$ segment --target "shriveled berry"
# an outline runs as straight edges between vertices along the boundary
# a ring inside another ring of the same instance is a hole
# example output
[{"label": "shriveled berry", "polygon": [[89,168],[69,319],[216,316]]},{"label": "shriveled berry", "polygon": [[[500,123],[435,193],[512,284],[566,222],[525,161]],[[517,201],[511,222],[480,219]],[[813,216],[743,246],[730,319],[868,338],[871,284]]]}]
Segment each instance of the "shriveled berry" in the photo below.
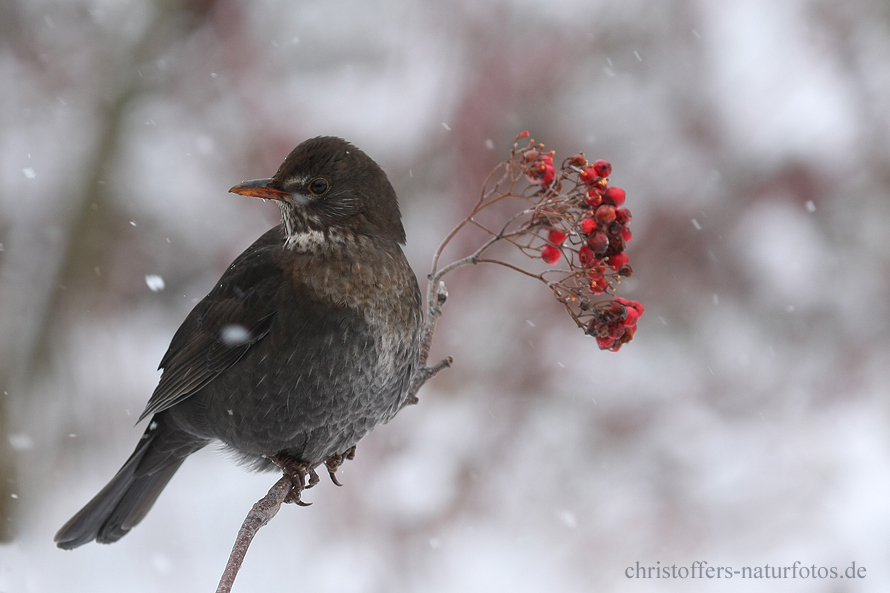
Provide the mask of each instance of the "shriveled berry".
[{"label": "shriveled berry", "polygon": [[561,252],[558,248],[551,245],[545,245],[541,250],[541,256],[545,263],[552,265],[557,263],[561,257]]},{"label": "shriveled berry", "polygon": [[548,240],[552,243],[556,245],[560,245],[566,240],[567,234],[561,231],[555,229],[551,229],[548,234]]},{"label": "shriveled berry", "polygon": [[609,187],[606,191],[604,197],[608,200],[612,202],[616,206],[620,206],[624,204],[626,197],[626,191],[619,187]]},{"label": "shriveled berry", "polygon": [[595,216],[596,220],[602,223],[610,223],[616,219],[615,207],[605,204],[603,204],[596,209]]},{"label": "shriveled berry", "polygon": [[583,153],[578,153],[580,154],[574,156],[568,161],[568,165],[578,167],[584,167],[587,163]]},{"label": "shriveled berry", "polygon": [[597,228],[597,223],[594,219],[590,218],[586,218],[581,221],[580,226],[581,232],[585,234],[589,234]]},{"label": "shriveled berry", "polygon": [[611,164],[607,161],[601,159],[594,162],[592,167],[596,173],[597,176],[602,177],[607,177],[611,174],[612,168]]},{"label": "shriveled berry", "polygon": [[605,233],[598,231],[593,233],[588,240],[588,245],[595,255],[602,257],[608,248],[609,244],[609,240]]},{"label": "shriveled berry", "polygon": [[625,318],[627,314],[627,310],[626,306],[616,300],[613,300],[608,307],[607,311],[613,318],[621,320]]},{"label": "shriveled berry", "polygon": [[623,297],[619,297],[614,299],[622,304],[626,307],[630,307],[634,308],[638,311],[641,316],[644,311],[644,307],[640,302],[636,301],[631,301]]}]

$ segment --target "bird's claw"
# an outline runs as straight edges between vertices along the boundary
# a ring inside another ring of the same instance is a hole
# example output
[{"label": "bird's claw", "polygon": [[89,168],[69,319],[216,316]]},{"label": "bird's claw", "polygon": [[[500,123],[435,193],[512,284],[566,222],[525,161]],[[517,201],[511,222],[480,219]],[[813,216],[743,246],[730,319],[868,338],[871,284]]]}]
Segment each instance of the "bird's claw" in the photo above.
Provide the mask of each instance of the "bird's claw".
[{"label": "bird's claw", "polygon": [[329,456],[324,462],[331,480],[336,486],[342,486],[336,476],[337,469],[342,465],[345,460],[350,460],[354,459],[356,448],[357,447],[353,446],[343,453]]},{"label": "bird's claw", "polygon": [[283,454],[267,455],[270,460],[278,466],[291,483],[291,489],[285,499],[285,503],[292,503],[302,506],[311,506],[312,503],[305,502],[301,500],[301,495],[304,490],[313,487],[319,482],[319,478],[313,467],[306,463],[295,460]]}]

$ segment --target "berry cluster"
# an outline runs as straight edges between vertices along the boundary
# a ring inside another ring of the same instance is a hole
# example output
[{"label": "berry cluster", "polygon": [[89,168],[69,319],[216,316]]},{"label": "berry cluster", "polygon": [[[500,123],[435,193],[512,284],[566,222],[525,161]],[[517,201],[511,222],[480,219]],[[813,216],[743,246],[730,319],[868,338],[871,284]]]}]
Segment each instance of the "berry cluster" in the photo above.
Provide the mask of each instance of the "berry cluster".
[{"label": "berry cluster", "polygon": [[631,341],[636,330],[637,321],[644,311],[643,305],[635,301],[630,301],[622,297],[616,297],[607,307],[598,309],[596,314],[590,322],[587,330],[589,334],[594,336],[600,348],[606,350],[617,351],[624,344]]},{"label": "berry cluster", "polygon": [[[633,338],[643,307],[639,303],[614,296],[621,278],[633,274],[625,249],[632,236],[629,228],[631,213],[625,206],[626,192],[619,187],[608,185],[612,165],[603,159],[589,163],[582,153],[567,159],[558,168],[554,163],[555,151],[544,152],[544,145],[528,139],[526,146],[520,146],[519,141],[530,136],[525,131],[516,138],[509,157],[492,171],[472,212],[459,223],[443,241],[434,255],[428,294],[434,295],[443,275],[460,266],[483,263],[498,264],[544,282],[580,328],[597,339],[600,348],[615,351]],[[439,268],[439,258],[452,239],[468,225],[488,233],[488,239],[472,254]],[[549,266],[543,271],[486,255],[499,243],[510,243],[533,261],[542,261]],[[522,210],[494,208],[498,204],[512,206],[517,200],[525,204]],[[504,222],[504,212],[512,212]]]},{"label": "berry cluster", "polygon": [[515,173],[521,173],[532,184],[531,193],[527,195],[531,202],[531,218],[521,234],[509,238],[529,256],[539,256],[546,264],[555,265],[565,261],[569,269],[552,271],[559,276],[557,280],[546,280],[543,273],[540,277],[552,288],[557,299],[564,303],[575,321],[589,334],[595,336],[600,348],[615,351],[633,338],[637,320],[644,310],[641,304],[618,297],[595,302],[592,297],[607,294],[612,295],[621,277],[629,277],[632,273],[625,247],[632,237],[629,227],[632,217],[631,212],[625,207],[626,191],[608,183],[613,166],[605,160],[587,161],[582,153],[567,159],[558,170],[553,163],[554,151],[543,152],[544,146],[529,139],[527,146],[520,148],[517,141],[528,136],[528,132],[518,135],[511,158]]}]

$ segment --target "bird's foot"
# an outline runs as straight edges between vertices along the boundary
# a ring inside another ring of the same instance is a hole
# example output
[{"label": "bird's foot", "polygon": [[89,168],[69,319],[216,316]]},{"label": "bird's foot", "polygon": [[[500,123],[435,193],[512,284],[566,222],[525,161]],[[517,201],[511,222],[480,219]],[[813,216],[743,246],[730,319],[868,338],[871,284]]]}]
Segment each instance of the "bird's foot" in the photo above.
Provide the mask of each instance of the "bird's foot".
[{"label": "bird's foot", "polygon": [[448,356],[431,367],[423,364],[416,370],[412,378],[408,396],[401,405],[401,407],[418,404],[419,400],[416,395],[420,388],[429,380],[435,376],[441,371],[446,368],[450,368],[454,362],[452,357]]},{"label": "bird's foot", "polygon": [[318,475],[312,466],[307,463],[296,460],[283,454],[268,455],[268,458],[279,467],[291,483],[291,489],[284,501],[287,503],[294,503],[300,506],[310,506],[311,504],[301,500],[301,495],[303,490],[311,488],[316,485],[319,481]]},{"label": "bird's foot", "polygon": [[324,462],[329,474],[329,476],[333,483],[338,486],[342,486],[336,476],[337,469],[347,460],[351,460],[355,458],[356,445],[344,452],[339,454],[329,456]]}]

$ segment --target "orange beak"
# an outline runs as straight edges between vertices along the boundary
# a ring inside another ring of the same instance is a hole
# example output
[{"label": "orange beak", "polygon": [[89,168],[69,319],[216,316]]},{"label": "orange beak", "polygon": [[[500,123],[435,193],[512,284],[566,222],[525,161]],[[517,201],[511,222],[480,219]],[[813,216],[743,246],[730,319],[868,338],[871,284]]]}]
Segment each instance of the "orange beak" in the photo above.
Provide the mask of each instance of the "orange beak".
[{"label": "orange beak", "polygon": [[260,179],[245,181],[231,188],[229,192],[251,197],[283,201],[285,197],[290,195],[290,193],[269,186],[273,180],[270,178],[265,179]]}]

